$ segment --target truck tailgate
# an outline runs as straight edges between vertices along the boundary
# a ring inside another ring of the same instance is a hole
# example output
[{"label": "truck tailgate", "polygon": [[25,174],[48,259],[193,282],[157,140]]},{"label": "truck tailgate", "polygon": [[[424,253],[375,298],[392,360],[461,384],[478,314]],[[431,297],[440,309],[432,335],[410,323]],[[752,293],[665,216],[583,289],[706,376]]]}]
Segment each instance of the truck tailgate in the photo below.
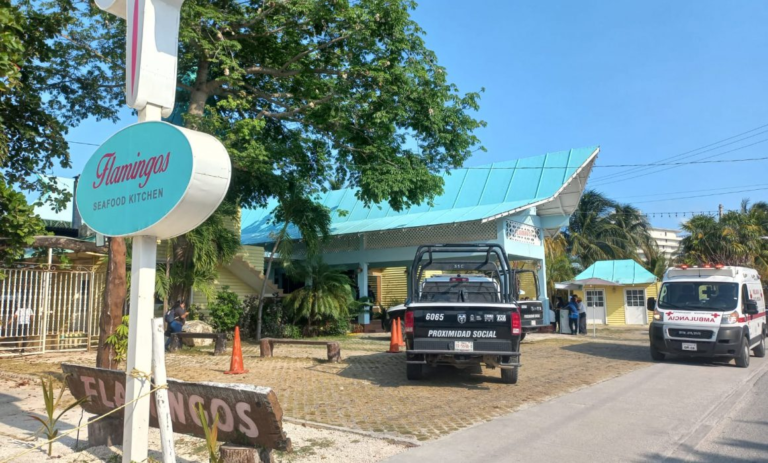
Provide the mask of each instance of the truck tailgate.
[{"label": "truck tailgate", "polygon": [[[510,352],[516,349],[516,344],[513,340],[511,325],[511,315],[514,309],[507,307],[474,305],[453,306],[446,304],[442,305],[417,306],[408,308],[413,312],[414,322],[413,345],[408,347],[414,351],[497,352]],[[513,339],[517,340],[516,334]]]}]

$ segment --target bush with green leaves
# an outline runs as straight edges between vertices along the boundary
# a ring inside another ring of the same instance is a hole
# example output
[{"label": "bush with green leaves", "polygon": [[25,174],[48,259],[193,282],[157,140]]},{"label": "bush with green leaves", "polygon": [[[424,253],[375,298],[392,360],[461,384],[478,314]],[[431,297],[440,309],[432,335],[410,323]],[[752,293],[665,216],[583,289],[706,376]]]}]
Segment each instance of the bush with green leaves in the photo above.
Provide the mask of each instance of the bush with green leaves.
[{"label": "bush with green leaves", "polygon": [[333,319],[328,321],[325,326],[321,331],[321,334],[327,336],[341,336],[345,335],[350,332],[351,329],[349,320],[346,318],[340,318],[338,319]]},{"label": "bush with green leaves", "polygon": [[117,326],[116,330],[112,335],[108,336],[104,343],[113,347],[115,354],[114,360],[119,363],[123,361],[127,358],[129,323],[129,316],[127,315],[122,317],[121,324]]},{"label": "bush with green leaves", "polygon": [[281,338],[296,339],[302,339],[303,335],[302,329],[298,326],[288,324],[290,325],[284,325],[282,328]]},{"label": "bush with green leaves", "polygon": [[224,286],[221,290],[216,293],[215,302],[209,306],[211,324],[217,332],[230,332],[234,330],[241,318],[243,311],[243,305],[236,293],[229,290],[229,286]]}]

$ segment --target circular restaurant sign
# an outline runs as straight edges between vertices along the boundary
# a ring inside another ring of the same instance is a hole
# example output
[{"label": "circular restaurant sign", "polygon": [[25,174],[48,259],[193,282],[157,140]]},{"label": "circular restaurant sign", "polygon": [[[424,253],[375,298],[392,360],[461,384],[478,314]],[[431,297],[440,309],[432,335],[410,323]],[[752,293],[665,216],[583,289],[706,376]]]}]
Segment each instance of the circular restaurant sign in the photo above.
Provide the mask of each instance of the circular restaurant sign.
[{"label": "circular restaurant sign", "polygon": [[83,221],[96,232],[108,236],[154,236],[161,240],[180,235],[194,229],[209,217],[221,203],[227,191],[231,176],[231,164],[225,147],[212,136],[161,122],[152,121],[135,124],[122,129],[106,141],[88,161],[78,182],[76,193],[76,203]]}]

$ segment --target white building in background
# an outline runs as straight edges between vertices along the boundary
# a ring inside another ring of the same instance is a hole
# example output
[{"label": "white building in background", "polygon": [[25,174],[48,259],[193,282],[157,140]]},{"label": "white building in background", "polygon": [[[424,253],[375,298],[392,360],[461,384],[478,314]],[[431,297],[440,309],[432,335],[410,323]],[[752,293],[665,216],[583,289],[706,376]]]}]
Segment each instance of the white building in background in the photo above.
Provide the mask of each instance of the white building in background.
[{"label": "white building in background", "polygon": [[[655,228],[649,228],[648,230],[651,238],[655,240],[659,249],[664,253],[667,258],[673,257],[678,253],[683,237],[679,235],[683,232],[677,229]],[[645,257],[643,252],[639,248],[638,255],[642,260]]]}]

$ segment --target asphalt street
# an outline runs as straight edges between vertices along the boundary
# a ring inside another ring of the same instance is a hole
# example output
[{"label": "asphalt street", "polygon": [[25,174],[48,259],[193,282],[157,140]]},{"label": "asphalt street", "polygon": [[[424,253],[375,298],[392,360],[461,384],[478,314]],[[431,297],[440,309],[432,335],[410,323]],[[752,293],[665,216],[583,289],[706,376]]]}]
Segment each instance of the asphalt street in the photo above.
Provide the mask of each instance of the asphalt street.
[{"label": "asphalt street", "polygon": [[[604,461],[629,462],[652,461],[747,462],[768,461],[768,360],[752,357],[750,368],[742,369],[730,364],[700,361],[668,360],[485,423],[446,436],[388,459],[388,463],[425,462],[547,462],[552,461],[585,462]],[[525,381],[524,368],[520,374],[520,381]],[[509,392],[514,395],[514,385]]]}]

